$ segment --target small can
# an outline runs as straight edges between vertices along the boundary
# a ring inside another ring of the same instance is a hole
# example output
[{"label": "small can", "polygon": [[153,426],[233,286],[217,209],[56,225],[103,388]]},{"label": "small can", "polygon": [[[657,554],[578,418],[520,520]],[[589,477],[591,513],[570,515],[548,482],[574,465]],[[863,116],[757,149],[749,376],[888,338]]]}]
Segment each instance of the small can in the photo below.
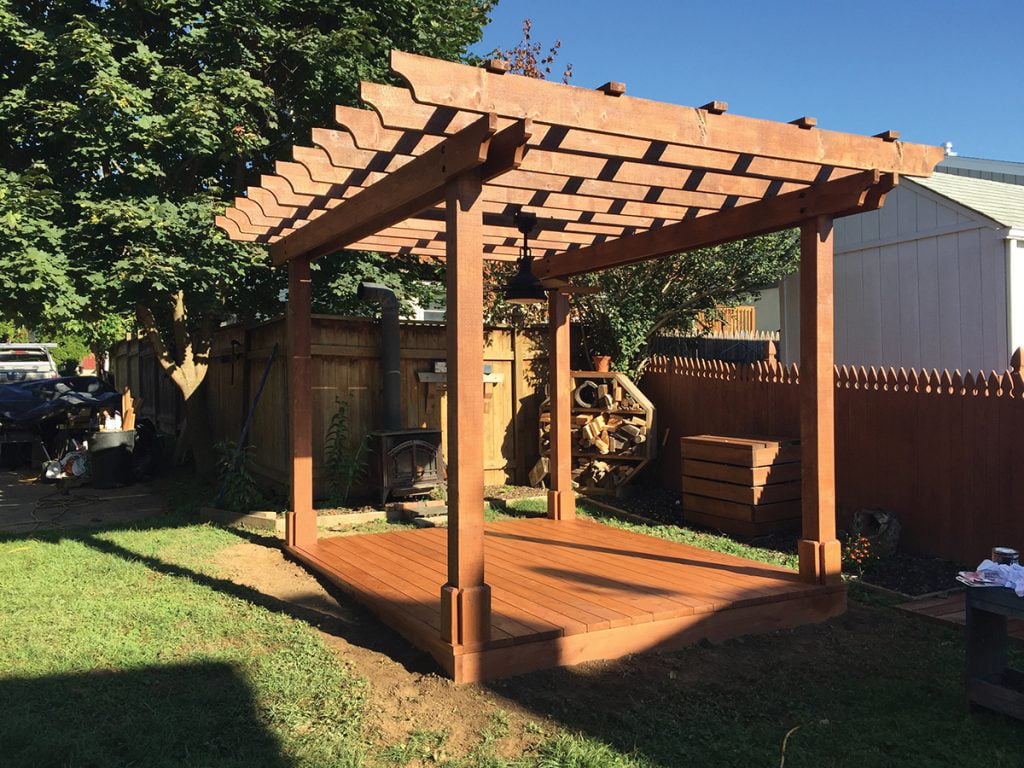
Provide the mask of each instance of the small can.
[{"label": "small can", "polygon": [[1018,565],[1020,561],[1020,554],[1018,550],[1008,547],[993,547],[991,555],[991,560],[997,564],[1006,565]]}]

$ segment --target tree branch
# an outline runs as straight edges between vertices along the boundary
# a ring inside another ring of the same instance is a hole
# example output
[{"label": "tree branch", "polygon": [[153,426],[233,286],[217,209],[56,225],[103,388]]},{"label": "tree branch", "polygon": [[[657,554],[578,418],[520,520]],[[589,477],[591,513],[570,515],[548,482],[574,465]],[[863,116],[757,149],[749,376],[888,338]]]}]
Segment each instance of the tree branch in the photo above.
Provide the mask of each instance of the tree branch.
[{"label": "tree branch", "polygon": [[152,348],[155,357],[165,372],[177,383],[179,376],[178,366],[168,353],[152,313],[148,308],[140,304],[136,308],[136,317]]},{"label": "tree branch", "polygon": [[172,315],[172,324],[175,342],[177,360],[182,367],[186,367],[191,364],[192,352],[187,333],[187,317],[185,309],[183,290],[178,290],[174,298],[175,303]]}]

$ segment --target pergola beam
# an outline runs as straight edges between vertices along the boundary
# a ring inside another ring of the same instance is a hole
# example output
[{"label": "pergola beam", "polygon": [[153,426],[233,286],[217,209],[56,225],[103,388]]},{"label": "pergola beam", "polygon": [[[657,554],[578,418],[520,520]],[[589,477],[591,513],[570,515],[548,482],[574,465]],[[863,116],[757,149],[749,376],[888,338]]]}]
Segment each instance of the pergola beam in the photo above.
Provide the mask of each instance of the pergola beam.
[{"label": "pergola beam", "polygon": [[275,264],[282,264],[300,255],[313,258],[335,251],[441,202],[446,182],[474,168],[481,168],[481,175],[485,178],[502,172],[515,165],[529,136],[528,121],[521,121],[497,134],[497,119],[492,115],[485,115],[464,130],[369,187],[272,246],[271,253]]},{"label": "pergola beam", "polygon": [[[860,168],[844,169],[838,166],[823,165],[821,161],[801,161],[755,155],[750,152],[677,144],[663,141],[538,124],[532,142],[534,146],[556,149],[560,152],[611,157],[657,165],[706,170],[772,180],[808,183],[841,176]],[[372,127],[362,115],[368,111],[336,106],[336,120],[351,133],[359,148],[393,151],[395,146],[424,146],[444,135],[453,133],[463,127],[469,113],[461,112],[451,119],[452,108],[416,103],[407,89],[365,82],[361,83],[361,96],[372,108],[379,124]],[[427,126],[438,133],[426,132],[422,126]],[[356,135],[365,129],[364,136]]]},{"label": "pergola beam", "polygon": [[[774,186],[776,194],[791,191],[815,179],[821,170],[819,166],[807,166],[800,184],[737,172],[735,159],[731,168],[720,171],[696,164],[675,166],[656,161],[621,158],[614,154],[615,147],[608,147],[608,154],[569,152],[548,149],[534,136],[517,174],[509,174],[518,180],[515,185],[551,190],[550,184],[557,184],[560,192],[568,179],[577,179],[638,185],[644,188],[638,199],[642,200],[651,188],[706,193],[725,196],[761,198]],[[400,164],[415,156],[414,150],[421,146],[423,135],[412,131],[396,133],[410,140],[389,139],[374,147],[368,147],[369,141],[359,142],[355,130],[341,131],[313,129],[313,141],[327,151],[335,165],[347,167],[382,167],[389,163]],[[539,178],[529,172],[556,177],[539,185],[528,181]],[[365,110],[353,110],[353,113],[374,114]],[[613,192],[611,198],[624,196]]]},{"label": "pergola beam", "polygon": [[[792,191],[803,186],[790,183],[773,183],[765,179],[726,175],[681,168],[667,168],[649,164],[612,161],[607,158],[546,152],[531,145],[516,169],[492,180],[488,187],[495,186],[546,193],[571,193],[614,201],[633,201],[639,203],[656,203],[677,208],[676,215],[682,216],[688,208],[719,209],[730,196],[739,199],[759,199],[766,195]],[[374,152],[358,149],[347,132],[313,129],[313,140],[326,156],[321,158],[314,149],[296,148],[295,158],[309,166],[312,178],[329,178],[340,183],[367,186],[410,161],[414,156],[382,151]]]},{"label": "pergola beam", "polygon": [[627,238],[611,241],[537,260],[533,265],[534,272],[539,278],[564,277],[633,263],[698,248],[711,246],[787,228],[804,219],[819,215],[842,216],[880,207],[886,193],[896,185],[896,175],[869,171],[835,181],[813,186],[806,189],[647,231]]},{"label": "pergola beam", "polygon": [[806,130],[798,126],[729,114],[723,114],[627,96],[609,97],[598,91],[509,74],[495,75],[483,69],[392,50],[391,69],[409,84],[414,98],[419,103],[479,113],[492,113],[511,118],[530,118],[539,123],[662,142],[841,167],[927,176],[942,157],[942,149],[818,129]]}]

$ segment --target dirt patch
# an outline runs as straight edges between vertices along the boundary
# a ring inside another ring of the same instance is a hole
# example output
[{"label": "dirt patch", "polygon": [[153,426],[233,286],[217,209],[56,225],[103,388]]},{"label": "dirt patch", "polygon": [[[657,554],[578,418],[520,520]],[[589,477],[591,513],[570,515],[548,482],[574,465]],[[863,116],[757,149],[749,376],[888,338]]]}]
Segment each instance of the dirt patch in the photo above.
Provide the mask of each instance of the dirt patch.
[{"label": "dirt patch", "polygon": [[484,496],[487,499],[498,499],[505,500],[529,498],[546,497],[546,490],[543,488],[538,488],[530,486],[516,485],[494,485],[485,487]]},{"label": "dirt patch", "polygon": [[7,470],[0,473],[0,532],[20,534],[71,527],[107,524],[137,520],[167,511],[164,501],[148,484],[142,483],[122,488],[98,490],[88,485],[42,483],[34,473]]},{"label": "dirt patch", "polygon": [[241,542],[219,553],[213,564],[230,580],[290,606],[289,612],[312,624],[326,643],[370,682],[370,701],[368,709],[370,735],[382,750],[405,742],[417,731],[445,732],[447,737],[438,751],[450,758],[464,757],[478,748],[485,733],[495,733],[495,723],[501,723],[500,732],[508,734],[498,741],[496,752],[509,757],[527,752],[543,738],[538,731],[551,731],[555,726],[539,723],[537,717],[479,685],[457,686],[441,675],[430,656],[419,651],[347,597],[327,590],[323,584],[298,565],[286,559],[275,540]]}]

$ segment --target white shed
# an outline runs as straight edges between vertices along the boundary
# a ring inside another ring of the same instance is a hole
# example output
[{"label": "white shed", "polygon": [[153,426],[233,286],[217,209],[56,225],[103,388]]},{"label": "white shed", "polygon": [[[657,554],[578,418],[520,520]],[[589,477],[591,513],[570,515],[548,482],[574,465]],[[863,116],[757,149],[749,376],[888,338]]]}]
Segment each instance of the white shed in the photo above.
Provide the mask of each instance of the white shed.
[{"label": "white shed", "polygon": [[[835,357],[837,364],[955,370],[1005,370],[1011,352],[1024,342],[1024,164],[950,157],[927,179],[903,179],[880,210],[835,221]],[[799,361],[799,276],[793,275],[780,286],[781,330],[780,356],[786,363]]]}]

